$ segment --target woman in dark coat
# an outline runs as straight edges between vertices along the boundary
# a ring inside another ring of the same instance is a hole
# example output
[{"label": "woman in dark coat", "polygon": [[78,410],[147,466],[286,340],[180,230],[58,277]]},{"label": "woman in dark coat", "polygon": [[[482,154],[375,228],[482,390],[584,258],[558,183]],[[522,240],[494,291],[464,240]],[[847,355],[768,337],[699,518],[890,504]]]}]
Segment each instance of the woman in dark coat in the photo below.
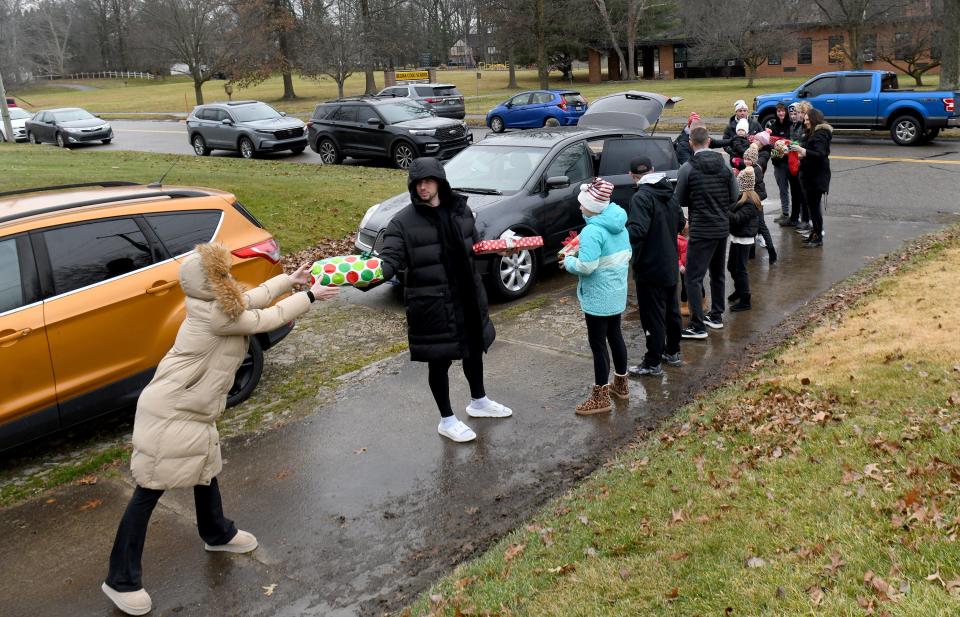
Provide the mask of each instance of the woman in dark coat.
[{"label": "woman in dark coat", "polygon": [[804,121],[805,137],[804,146],[791,145],[791,149],[798,152],[801,158],[800,175],[801,182],[811,216],[812,230],[804,245],[805,248],[813,248],[822,246],[823,238],[823,225],[822,202],[823,196],[828,193],[831,176],[829,159],[833,128],[824,122],[824,116],[819,110],[812,108],[807,111]]},{"label": "woman in dark coat", "polygon": [[465,412],[472,417],[508,417],[513,413],[511,409],[486,397],[483,381],[483,355],[494,341],[495,331],[488,314],[486,293],[480,275],[475,272],[472,246],[479,240],[474,217],[465,197],[452,191],[440,162],[432,157],[417,158],[410,167],[408,181],[411,203],[394,217],[387,228],[380,253],[385,281],[397,275],[403,283],[411,361],[427,362],[429,367],[429,385],[441,413],[440,434],[458,443],[476,439],[474,431],[455,417],[450,403],[448,373],[452,360],[460,359],[471,390],[471,402]]},{"label": "woman in dark coat", "polygon": [[[789,174],[787,156],[773,159],[775,179],[779,190],[781,210],[781,216],[774,221],[779,224],[788,221],[790,217],[790,199]],[[775,117],[769,127],[771,131],[771,136],[786,139],[790,139],[791,122],[785,105],[781,102],[776,105]]]}]

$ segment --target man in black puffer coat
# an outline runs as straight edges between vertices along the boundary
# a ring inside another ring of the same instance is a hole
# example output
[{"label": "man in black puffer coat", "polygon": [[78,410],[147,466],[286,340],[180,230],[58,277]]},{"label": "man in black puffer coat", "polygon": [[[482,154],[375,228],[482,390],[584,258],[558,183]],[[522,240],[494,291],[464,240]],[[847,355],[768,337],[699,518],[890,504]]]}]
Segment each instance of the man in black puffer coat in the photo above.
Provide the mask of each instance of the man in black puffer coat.
[{"label": "man in black puffer coat", "polygon": [[452,360],[462,359],[464,373],[470,386],[472,400],[466,411],[470,417],[509,417],[512,410],[487,398],[484,389],[482,356],[495,340],[495,331],[488,314],[487,298],[481,278],[475,271],[472,247],[479,239],[472,210],[468,207],[466,197],[453,192],[446,178],[444,169],[436,158],[417,158],[409,168],[408,186],[412,202],[394,217],[387,228],[380,253],[385,281],[397,274],[403,279],[410,355],[412,361],[428,362],[429,384],[442,417],[438,432],[454,441],[461,442],[473,440],[477,435],[453,414],[449,396],[448,370]]},{"label": "man in black puffer coat", "polygon": [[705,316],[700,302],[690,300],[691,317],[687,328],[682,331],[682,338],[701,339],[708,337],[705,325],[717,330],[723,327],[722,316],[725,309],[725,274],[726,246],[729,229],[728,211],[739,197],[739,190],[735,176],[720,154],[710,151],[710,137],[705,127],[697,127],[691,131],[690,141],[695,155],[679,169],[675,193],[680,204],[688,208],[689,234],[685,280],[688,298],[697,299],[703,296],[703,279],[709,269],[711,293],[711,311]]}]

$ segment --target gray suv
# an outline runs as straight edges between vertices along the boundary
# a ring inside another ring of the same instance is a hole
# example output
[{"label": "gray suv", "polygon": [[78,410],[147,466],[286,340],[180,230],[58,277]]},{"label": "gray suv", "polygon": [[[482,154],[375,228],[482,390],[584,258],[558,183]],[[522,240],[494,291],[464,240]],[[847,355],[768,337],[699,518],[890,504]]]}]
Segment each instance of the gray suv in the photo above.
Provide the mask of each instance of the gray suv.
[{"label": "gray suv", "polygon": [[296,154],[303,152],[307,146],[306,125],[298,119],[289,117],[260,101],[235,101],[196,106],[186,121],[190,143],[198,156],[206,156],[216,149],[239,151],[243,158],[254,158],[259,153],[289,150]]},{"label": "gray suv", "polygon": [[378,93],[378,97],[403,97],[415,100],[435,112],[438,116],[457,119],[465,119],[464,97],[453,84],[431,83],[420,84],[397,85],[385,88]]}]

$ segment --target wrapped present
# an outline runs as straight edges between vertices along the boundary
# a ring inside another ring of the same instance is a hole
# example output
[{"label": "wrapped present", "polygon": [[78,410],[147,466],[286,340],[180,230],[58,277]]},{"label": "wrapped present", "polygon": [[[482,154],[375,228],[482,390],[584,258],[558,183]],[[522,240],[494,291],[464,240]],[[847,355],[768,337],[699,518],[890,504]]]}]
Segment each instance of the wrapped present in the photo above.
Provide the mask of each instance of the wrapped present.
[{"label": "wrapped present", "polygon": [[561,260],[567,256],[573,256],[577,254],[579,250],[579,236],[575,231],[570,231],[568,237],[561,241],[563,247],[558,254],[558,258]]},{"label": "wrapped present", "polygon": [[381,281],[383,277],[381,259],[374,257],[367,257],[356,255],[346,255],[327,258],[315,262],[311,269],[312,284],[318,281],[324,286],[346,286],[363,287]]},{"label": "wrapped present", "polygon": [[786,156],[789,151],[789,147],[792,142],[788,139],[778,139],[774,145],[772,150],[771,157],[778,159]]},{"label": "wrapped present", "polygon": [[529,236],[525,237],[513,235],[508,235],[498,239],[481,241],[473,245],[473,252],[478,255],[496,253],[502,251],[514,249],[527,249],[543,247],[543,238],[540,236]]},{"label": "wrapped present", "polygon": [[785,138],[773,138],[777,140],[773,144],[771,158],[779,159],[786,156],[788,160],[788,167],[791,175],[796,176],[799,171],[800,162],[798,153],[790,151],[790,147],[793,142]]}]

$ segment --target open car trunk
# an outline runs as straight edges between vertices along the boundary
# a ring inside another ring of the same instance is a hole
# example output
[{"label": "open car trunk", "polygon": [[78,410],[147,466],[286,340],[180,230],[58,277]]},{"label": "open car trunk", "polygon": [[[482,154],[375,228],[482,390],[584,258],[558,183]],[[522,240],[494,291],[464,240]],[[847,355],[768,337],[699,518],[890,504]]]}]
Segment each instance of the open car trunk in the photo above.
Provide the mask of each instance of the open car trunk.
[{"label": "open car trunk", "polygon": [[645,130],[657,124],[664,109],[672,108],[677,102],[681,101],[682,97],[670,97],[654,93],[637,91],[627,91],[596,98],[578,122],[578,126],[592,128],[619,128],[637,130]]}]

